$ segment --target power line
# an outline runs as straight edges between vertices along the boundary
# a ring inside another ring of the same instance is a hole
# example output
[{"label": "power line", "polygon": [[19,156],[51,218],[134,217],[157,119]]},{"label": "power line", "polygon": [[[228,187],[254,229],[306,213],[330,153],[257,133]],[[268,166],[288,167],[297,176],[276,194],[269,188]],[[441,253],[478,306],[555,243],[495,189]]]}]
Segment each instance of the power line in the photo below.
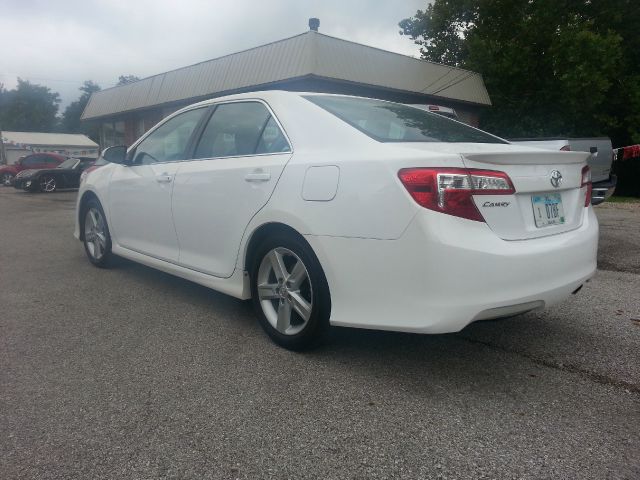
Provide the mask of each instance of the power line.
[{"label": "power line", "polygon": [[469,78],[476,74],[473,72],[464,72],[467,73],[464,77],[459,79],[459,80],[454,82],[453,80],[448,84],[439,89],[434,92],[431,93],[431,95],[435,95],[439,93],[464,81]]},{"label": "power line", "polygon": [[445,73],[433,82],[428,85],[422,89],[421,88],[421,92],[423,92],[432,86],[437,83],[443,78],[449,74],[455,67],[450,67]]}]

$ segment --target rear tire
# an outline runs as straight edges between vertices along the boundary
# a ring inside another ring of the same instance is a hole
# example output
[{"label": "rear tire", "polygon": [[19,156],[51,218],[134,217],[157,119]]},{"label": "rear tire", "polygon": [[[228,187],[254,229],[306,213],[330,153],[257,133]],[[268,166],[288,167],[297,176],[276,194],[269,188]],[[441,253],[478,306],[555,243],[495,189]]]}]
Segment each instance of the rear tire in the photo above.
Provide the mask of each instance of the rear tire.
[{"label": "rear tire", "polygon": [[10,173],[3,173],[1,179],[1,184],[5,186],[11,186],[11,183],[14,177],[14,175]]},{"label": "rear tire", "polygon": [[301,238],[292,235],[278,234],[266,239],[257,247],[250,273],[253,304],[262,327],[275,343],[287,349],[299,351],[315,347],[325,340],[329,330],[329,321],[331,306],[329,287],[320,263],[309,245]]},{"label": "rear tire", "polygon": [[38,180],[39,190],[40,192],[49,193],[56,191],[57,187],[57,180],[55,176],[49,175],[44,175]]},{"label": "rear tire", "polygon": [[85,251],[90,262],[97,267],[104,268],[110,265],[112,257],[112,244],[105,214],[100,204],[97,199],[89,199],[83,208],[81,217],[82,221],[81,228],[83,232],[83,240]]}]

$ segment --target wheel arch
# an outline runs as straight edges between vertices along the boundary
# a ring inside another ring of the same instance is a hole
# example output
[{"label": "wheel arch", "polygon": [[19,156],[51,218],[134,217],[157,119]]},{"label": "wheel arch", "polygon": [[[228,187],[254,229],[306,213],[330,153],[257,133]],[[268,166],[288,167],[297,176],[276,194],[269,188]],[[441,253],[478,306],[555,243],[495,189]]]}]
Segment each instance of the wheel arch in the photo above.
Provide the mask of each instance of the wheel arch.
[{"label": "wheel arch", "polygon": [[308,246],[309,250],[316,259],[321,269],[326,282],[330,297],[331,299],[331,285],[327,275],[326,266],[322,264],[320,255],[300,232],[296,229],[284,223],[276,221],[263,223],[254,229],[251,234],[246,243],[242,258],[242,268],[245,272],[246,278],[248,278],[250,269],[252,264],[255,259],[255,255],[258,247],[264,239],[271,235],[282,234],[290,235],[298,239]]},{"label": "wheel arch", "polygon": [[85,210],[87,204],[90,200],[94,199],[102,205],[97,195],[91,190],[87,190],[83,193],[79,202],[78,215],[78,224],[80,227],[79,235],[81,241],[84,241],[84,224],[83,226]]},{"label": "wheel arch", "polygon": [[284,234],[296,237],[304,241],[309,247],[313,251],[312,247],[308,243],[302,234],[292,227],[284,223],[278,222],[267,222],[269,223],[264,223],[253,230],[246,244],[246,248],[244,250],[242,268],[246,271],[248,271],[254,260],[257,247],[259,246],[264,239],[272,235],[279,234]]}]

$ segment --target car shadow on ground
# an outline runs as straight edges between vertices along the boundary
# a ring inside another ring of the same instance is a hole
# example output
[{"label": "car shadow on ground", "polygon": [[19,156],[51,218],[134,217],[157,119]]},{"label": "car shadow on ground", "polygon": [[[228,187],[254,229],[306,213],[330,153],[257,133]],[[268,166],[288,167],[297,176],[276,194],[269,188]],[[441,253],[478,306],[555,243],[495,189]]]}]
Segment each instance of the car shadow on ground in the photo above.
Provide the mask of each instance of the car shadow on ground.
[{"label": "car shadow on ground", "polygon": [[[154,290],[171,294],[171,302],[181,302],[212,313],[207,325],[200,325],[203,344],[208,335],[241,335],[243,339],[242,351],[267,352],[267,356],[286,357],[288,362],[301,368],[319,368],[331,365],[347,365],[364,376],[395,375],[400,369],[405,382],[412,377],[417,386],[425,380],[425,375],[446,378],[452,375],[463,379],[478,374],[473,384],[486,383],[483,388],[491,389],[496,380],[492,376],[497,368],[505,369],[504,361],[496,362],[507,354],[474,340],[468,329],[456,334],[427,335],[337,327],[332,328],[327,342],[312,350],[304,352],[289,352],[273,344],[258,324],[251,302],[237,299],[191,282],[116,256],[113,266]],[[483,331],[499,331],[509,319],[483,323]],[[232,323],[232,329],[221,333],[219,322]],[[225,348],[237,349],[236,339],[230,338]]]},{"label": "car shadow on ground", "polygon": [[[426,375],[433,376],[432,380],[447,382],[451,375],[458,377],[454,383],[464,390],[465,379],[485,391],[508,388],[509,378],[515,375],[529,383],[531,379],[544,374],[549,368],[590,378],[601,384],[618,384],[636,391],[637,385],[624,376],[620,382],[610,378],[606,371],[583,367],[584,360],[598,348],[600,338],[584,325],[567,322],[566,313],[554,310],[541,311],[500,319],[472,323],[460,332],[448,334],[428,335],[338,327],[332,328],[327,342],[315,349],[305,352],[289,352],[272,343],[259,326],[251,301],[242,301],[188,281],[116,256],[113,267],[132,277],[157,294],[170,296],[172,304],[193,308],[192,321],[181,317],[180,321],[195,322],[191,327],[198,330],[204,348],[215,340],[216,347],[227,350],[224,354],[233,356],[236,348],[251,357],[267,356],[286,359],[298,368],[307,369],[346,365],[363,376],[395,375],[402,370],[403,383],[409,381],[419,390],[425,386]],[[566,346],[580,337],[580,346],[571,348]],[[167,318],[159,318],[168,326],[172,322],[169,313]]]}]

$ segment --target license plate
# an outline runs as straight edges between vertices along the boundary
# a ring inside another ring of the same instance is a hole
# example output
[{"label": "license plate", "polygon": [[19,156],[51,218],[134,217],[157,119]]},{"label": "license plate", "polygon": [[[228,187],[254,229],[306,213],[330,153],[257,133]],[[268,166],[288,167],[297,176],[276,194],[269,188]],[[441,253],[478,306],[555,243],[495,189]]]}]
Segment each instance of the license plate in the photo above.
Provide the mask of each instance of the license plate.
[{"label": "license plate", "polygon": [[561,196],[560,194],[538,194],[536,195],[532,195],[532,203],[534,216],[536,227],[540,228],[552,225],[565,224],[565,219]]}]

